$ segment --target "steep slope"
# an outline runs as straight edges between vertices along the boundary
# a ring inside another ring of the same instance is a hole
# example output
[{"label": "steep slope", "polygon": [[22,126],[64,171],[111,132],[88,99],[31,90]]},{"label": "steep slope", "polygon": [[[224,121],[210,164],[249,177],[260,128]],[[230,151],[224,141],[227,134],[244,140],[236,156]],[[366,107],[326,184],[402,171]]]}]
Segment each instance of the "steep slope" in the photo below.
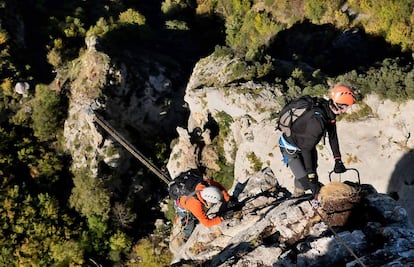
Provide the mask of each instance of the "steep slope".
[{"label": "steep slope", "polygon": [[[234,175],[235,183],[242,183],[255,172],[254,168],[272,167],[281,185],[292,191],[293,185],[292,173],[283,164],[278,145],[279,132],[275,130],[275,113],[279,111],[281,94],[278,88],[271,84],[250,82],[233,82],[234,78],[230,70],[237,59],[228,59],[211,56],[201,60],[196,66],[188,84],[185,97],[191,112],[188,122],[188,132],[197,127],[207,129],[204,149],[206,154],[202,160],[204,165],[222,156],[226,160],[228,165],[234,165]],[[347,122],[346,117],[337,122],[341,150],[346,167],[358,169],[361,175],[361,183],[370,183],[381,193],[386,193],[391,190],[400,193],[400,204],[411,211],[410,198],[412,194],[412,177],[408,174],[414,171],[413,166],[409,164],[399,164],[400,160],[412,157],[411,149],[414,145],[414,141],[411,137],[414,127],[411,111],[414,107],[414,100],[403,103],[395,103],[389,100],[382,100],[375,95],[368,95],[348,111],[348,115],[357,118]],[[322,183],[327,183],[334,163],[327,139],[326,144],[322,142],[318,145],[319,159],[319,176]],[[184,169],[183,158],[186,154],[180,146],[186,143],[191,146],[183,136],[171,153],[168,169],[172,177]],[[223,144],[212,143],[209,125],[212,121],[221,126]],[[334,180],[353,179],[346,175],[332,175]],[[211,163],[207,168],[217,172],[217,168]],[[363,116],[362,108],[372,110]]]},{"label": "steep slope", "polygon": [[178,229],[173,233],[170,246],[175,255],[173,266],[180,266],[184,263],[201,263],[205,266],[327,266],[341,265],[352,266],[414,266],[414,255],[412,249],[414,245],[414,229],[408,221],[406,211],[402,208],[389,196],[377,193],[375,189],[368,185],[361,185],[350,182],[344,183],[332,182],[322,188],[319,199],[321,204],[317,207],[311,205],[309,198],[291,198],[289,191],[279,185],[271,169],[267,168],[250,177],[239,192],[235,192],[240,202],[241,208],[236,210],[232,219],[225,221],[220,225],[209,228],[198,226],[186,243],[181,243]]},{"label": "steep slope", "polygon": [[[175,256],[174,262],[178,266],[187,262],[216,266],[319,266],[323,265],[372,266],[410,266],[414,264],[412,248],[414,241],[411,210],[412,190],[409,183],[401,184],[400,179],[410,180],[408,173],[412,172],[412,167],[407,164],[398,165],[400,159],[411,154],[410,149],[414,145],[409,133],[413,130],[411,115],[407,111],[413,108],[414,102],[396,103],[381,100],[375,95],[368,95],[348,113],[355,115],[364,107],[369,106],[372,112],[353,121],[341,120],[338,124],[340,143],[346,167],[356,169],[361,176],[357,177],[355,172],[349,171],[341,175],[329,174],[334,164],[328,144],[318,144],[320,181],[326,185],[320,208],[314,210],[308,201],[300,201],[289,199],[293,186],[293,179],[289,169],[283,165],[277,142],[280,133],[276,131],[274,113],[281,109],[277,99],[282,95],[272,84],[249,82],[244,83],[235,81],[231,69],[237,59],[210,57],[201,60],[196,66],[187,87],[185,99],[191,111],[187,129],[178,128],[179,137],[173,148],[167,167],[172,177],[189,168],[200,167],[213,176],[221,171],[219,161],[224,160],[227,166],[234,167],[234,182],[230,190],[244,205],[234,218],[214,228],[198,227],[186,243],[182,243],[177,224],[171,236],[170,246]],[[202,146],[191,141],[191,132],[198,127],[202,130]],[[400,193],[399,202],[387,195],[389,183],[395,183],[394,189]],[[240,194],[240,184],[245,187]],[[211,128],[211,123],[219,129]]]}]

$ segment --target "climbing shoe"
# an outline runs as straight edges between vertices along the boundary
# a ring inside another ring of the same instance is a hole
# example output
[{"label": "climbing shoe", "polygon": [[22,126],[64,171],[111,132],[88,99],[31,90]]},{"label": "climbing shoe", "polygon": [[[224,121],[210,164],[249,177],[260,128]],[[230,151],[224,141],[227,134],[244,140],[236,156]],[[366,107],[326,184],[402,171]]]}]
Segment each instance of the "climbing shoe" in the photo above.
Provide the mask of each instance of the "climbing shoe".
[{"label": "climbing shoe", "polygon": [[294,198],[298,198],[304,195],[305,194],[305,190],[304,190],[300,188],[295,187],[294,190],[292,197]]}]

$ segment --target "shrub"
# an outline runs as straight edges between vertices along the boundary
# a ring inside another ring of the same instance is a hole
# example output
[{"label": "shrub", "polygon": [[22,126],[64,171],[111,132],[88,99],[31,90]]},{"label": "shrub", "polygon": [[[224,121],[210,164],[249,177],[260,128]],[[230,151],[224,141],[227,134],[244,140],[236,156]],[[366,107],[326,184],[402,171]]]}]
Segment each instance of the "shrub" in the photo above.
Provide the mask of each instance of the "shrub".
[{"label": "shrub", "polygon": [[[211,176],[217,181],[221,183],[225,188],[229,189],[233,183],[234,179],[234,164],[228,163],[224,155],[224,144],[227,140],[229,135],[231,132],[230,126],[234,121],[232,117],[228,114],[224,112],[218,112],[216,116],[219,127],[219,134],[213,141],[213,146],[215,146],[218,156],[217,164],[219,165],[220,169],[218,172],[212,173],[207,173],[207,175]],[[234,152],[232,156],[235,157],[235,150]]]},{"label": "shrub", "polygon": [[83,168],[85,169],[78,170],[73,179],[74,185],[70,199],[70,206],[74,208],[82,215],[88,218],[97,217],[102,221],[106,221],[109,217],[110,207],[110,192],[104,188],[102,181],[92,176],[91,172],[87,168]]},{"label": "shrub", "polygon": [[313,22],[319,22],[323,15],[325,11],[325,4],[323,1],[317,0],[310,0],[305,3],[305,7],[304,8],[306,16]]},{"label": "shrub", "polygon": [[34,135],[41,141],[48,141],[56,138],[56,133],[59,129],[63,127],[63,112],[61,109],[61,101],[59,93],[50,90],[48,86],[44,85],[37,85],[36,88],[35,97],[33,101],[33,111],[32,116]]},{"label": "shrub", "polygon": [[8,40],[9,39],[8,35],[6,31],[0,28],[0,45],[5,44]]},{"label": "shrub", "polygon": [[165,14],[171,16],[178,14],[179,14],[180,11],[185,9],[188,8],[188,4],[187,1],[177,0],[164,0],[161,5],[161,11]]},{"label": "shrub", "polygon": [[55,67],[56,68],[62,64],[62,59],[61,55],[60,50],[54,48],[48,52],[47,55],[47,59],[48,63]]},{"label": "shrub", "polygon": [[103,37],[103,36],[114,28],[114,26],[107,22],[104,18],[100,18],[97,22],[96,25],[90,27],[86,34],[88,36],[95,35],[99,37]]},{"label": "shrub", "polygon": [[185,21],[177,20],[167,20],[165,24],[167,29],[176,30],[189,30],[189,27],[188,27],[186,22]]},{"label": "shrub", "polygon": [[9,95],[9,96],[13,94],[13,88],[12,83],[13,85],[13,80],[10,78],[5,78],[2,82],[0,86],[2,90],[5,95]]},{"label": "shrub", "polygon": [[360,105],[360,107],[358,111],[350,113],[351,114],[345,114],[341,115],[339,119],[343,118],[344,119],[348,121],[356,121],[360,119],[366,118],[370,116],[375,116],[371,107],[365,103],[363,102],[358,104]]},{"label": "shrub", "polygon": [[214,57],[218,57],[233,56],[232,50],[228,47],[224,46],[216,45],[215,48],[213,55]]},{"label": "shrub", "polygon": [[249,160],[252,165],[252,169],[256,172],[260,171],[262,168],[263,164],[260,160],[260,158],[253,152],[251,152],[247,154],[247,159]]},{"label": "shrub", "polygon": [[413,97],[413,83],[414,70],[412,62],[407,63],[398,58],[392,59],[387,58],[377,65],[359,73],[356,71],[352,71],[336,78],[339,81],[345,81],[357,89],[359,94],[366,95],[370,93],[374,93],[385,99],[390,99],[394,101],[405,101]]},{"label": "shrub", "polygon": [[123,12],[119,14],[119,22],[123,23],[128,24],[145,25],[146,21],[146,18],[141,14],[137,11],[130,8]]},{"label": "shrub", "polygon": [[130,250],[131,245],[131,241],[129,237],[124,233],[119,231],[118,230],[115,234],[110,237],[109,242],[109,246],[111,250],[110,253],[110,257],[112,261],[116,262],[120,261],[122,253],[123,254]]},{"label": "shrub", "polygon": [[171,255],[170,251],[166,248],[159,250],[151,240],[147,239],[140,239],[138,243],[133,246],[132,251],[126,264],[126,266],[131,267],[151,267],[166,266],[170,266],[172,256]]},{"label": "shrub", "polygon": [[176,211],[175,212],[174,202],[173,200],[169,198],[168,200],[167,207],[164,211],[164,215],[167,220],[173,222],[175,217]]}]

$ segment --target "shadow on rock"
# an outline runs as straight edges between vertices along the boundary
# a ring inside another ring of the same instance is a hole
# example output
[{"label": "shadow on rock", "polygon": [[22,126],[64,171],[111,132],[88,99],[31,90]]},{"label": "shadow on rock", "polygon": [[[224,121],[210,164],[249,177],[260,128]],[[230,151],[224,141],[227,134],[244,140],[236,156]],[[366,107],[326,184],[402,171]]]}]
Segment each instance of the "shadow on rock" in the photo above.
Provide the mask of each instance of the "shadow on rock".
[{"label": "shadow on rock", "polygon": [[397,200],[397,203],[407,210],[409,219],[412,224],[414,224],[414,206],[412,205],[414,197],[414,150],[411,150],[402,157],[396,165],[390,179],[387,191]]}]

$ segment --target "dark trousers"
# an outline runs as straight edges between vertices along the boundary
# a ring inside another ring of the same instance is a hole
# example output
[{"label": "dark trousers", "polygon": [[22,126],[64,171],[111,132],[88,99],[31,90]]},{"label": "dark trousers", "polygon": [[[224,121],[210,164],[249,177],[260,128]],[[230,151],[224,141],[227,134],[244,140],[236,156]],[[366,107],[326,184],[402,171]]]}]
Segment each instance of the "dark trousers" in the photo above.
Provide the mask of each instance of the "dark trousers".
[{"label": "dark trousers", "polygon": [[[297,150],[293,151],[282,147],[280,147],[282,155],[283,155],[284,161],[291,170],[295,178],[294,183],[295,188],[305,191],[309,189],[312,189],[312,185],[309,181],[307,175],[307,171],[305,170],[303,158],[301,152]],[[312,151],[313,162],[317,163],[317,153],[316,148]],[[315,170],[317,166],[314,166]]]}]

